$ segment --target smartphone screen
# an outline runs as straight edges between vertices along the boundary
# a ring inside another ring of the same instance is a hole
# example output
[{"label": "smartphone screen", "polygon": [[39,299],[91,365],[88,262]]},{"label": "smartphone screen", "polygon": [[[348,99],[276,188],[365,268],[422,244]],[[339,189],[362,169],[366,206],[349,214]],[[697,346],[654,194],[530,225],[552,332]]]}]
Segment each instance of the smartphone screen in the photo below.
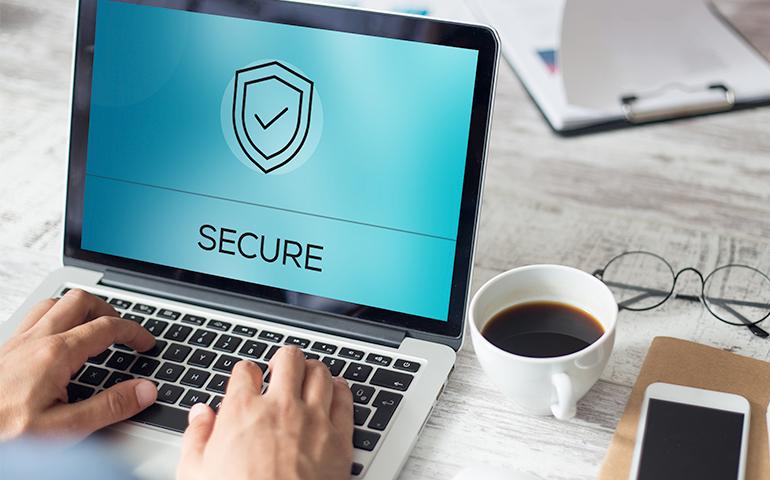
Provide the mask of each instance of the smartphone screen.
[{"label": "smartphone screen", "polygon": [[649,402],[639,466],[638,480],[680,480],[686,478],[732,480],[738,478],[744,415],[740,413],[693,405],[651,398]]}]

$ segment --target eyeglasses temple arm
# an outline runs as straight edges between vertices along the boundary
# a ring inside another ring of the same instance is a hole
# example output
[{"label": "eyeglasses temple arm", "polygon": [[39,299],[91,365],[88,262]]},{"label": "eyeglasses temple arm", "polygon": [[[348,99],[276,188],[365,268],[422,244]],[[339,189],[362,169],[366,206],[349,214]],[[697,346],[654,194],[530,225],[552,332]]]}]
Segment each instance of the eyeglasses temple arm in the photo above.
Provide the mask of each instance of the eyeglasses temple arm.
[{"label": "eyeglasses temple arm", "polygon": [[645,292],[619,303],[618,304],[618,308],[621,310],[625,309],[630,306],[652,296],[653,296],[653,292]]},{"label": "eyeglasses temple arm", "polygon": [[726,302],[720,301],[716,301],[712,300],[712,301],[731,313],[747,326],[752,333],[757,336],[763,338],[767,338],[770,334],[766,331],[749,320],[742,315],[734,309],[729,306]]},{"label": "eyeglasses temple arm", "polygon": [[[642,292],[645,292],[651,295],[666,295],[669,293],[663,290],[637,286],[618,282],[606,281],[604,283],[609,286]],[[719,298],[710,298],[711,303],[721,303],[728,302],[732,304],[757,308],[765,308],[770,309],[770,304],[758,302]],[[682,294],[676,294],[674,298],[690,301],[700,301],[701,297],[696,295]],[[636,299],[631,299],[626,302],[623,302],[624,304]]]}]

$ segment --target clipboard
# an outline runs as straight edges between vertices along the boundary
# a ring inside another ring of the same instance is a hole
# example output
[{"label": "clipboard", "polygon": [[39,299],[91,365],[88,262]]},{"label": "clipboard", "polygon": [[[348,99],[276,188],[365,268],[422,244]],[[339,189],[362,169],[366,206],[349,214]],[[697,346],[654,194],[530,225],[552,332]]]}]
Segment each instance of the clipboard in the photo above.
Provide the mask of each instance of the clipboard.
[{"label": "clipboard", "polygon": [[599,480],[612,480],[625,479],[629,477],[641,408],[645,391],[648,385],[655,382],[664,382],[737,394],[746,398],[751,404],[746,480],[758,480],[767,479],[770,471],[770,455],[768,451],[768,432],[765,414],[770,392],[770,363],[738,355],[715,348],[683,340],[666,337],[655,337],[649,350],[622,417],[617,427],[599,474]]},{"label": "clipboard", "polygon": [[522,0],[467,0],[475,15],[498,29],[503,43],[503,54],[555,133],[567,136],[702,115],[706,115],[770,104],[770,63],[722,17],[712,5],[702,0],[644,0]]}]

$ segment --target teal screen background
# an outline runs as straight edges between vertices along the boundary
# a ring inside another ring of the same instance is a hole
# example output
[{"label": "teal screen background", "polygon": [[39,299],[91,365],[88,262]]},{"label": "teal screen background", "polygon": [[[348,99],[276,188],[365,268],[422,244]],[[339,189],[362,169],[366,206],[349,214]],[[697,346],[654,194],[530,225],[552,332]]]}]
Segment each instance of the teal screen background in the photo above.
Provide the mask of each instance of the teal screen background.
[{"label": "teal screen background", "polygon": [[[98,2],[82,238],[82,249],[441,320],[447,319],[478,52],[471,50],[210,15],[103,0]],[[265,175],[239,160],[227,143],[220,113],[236,71],[263,59],[274,59],[297,67],[312,80],[323,111],[323,127],[312,155],[296,168]],[[199,227],[204,224],[252,232],[274,242],[278,238],[323,245],[322,273],[200,249]]]}]

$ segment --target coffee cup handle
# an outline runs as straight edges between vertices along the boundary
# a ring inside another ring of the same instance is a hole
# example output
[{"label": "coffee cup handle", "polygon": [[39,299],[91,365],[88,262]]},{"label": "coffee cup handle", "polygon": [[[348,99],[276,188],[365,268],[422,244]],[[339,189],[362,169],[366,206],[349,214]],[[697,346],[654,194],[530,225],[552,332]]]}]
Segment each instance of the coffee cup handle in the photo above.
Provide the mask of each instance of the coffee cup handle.
[{"label": "coffee cup handle", "polygon": [[556,392],[556,402],[551,405],[551,410],[555,418],[559,420],[567,420],[573,418],[576,413],[576,400],[574,396],[574,392],[571,379],[566,373],[557,373],[552,375],[551,380]]}]

